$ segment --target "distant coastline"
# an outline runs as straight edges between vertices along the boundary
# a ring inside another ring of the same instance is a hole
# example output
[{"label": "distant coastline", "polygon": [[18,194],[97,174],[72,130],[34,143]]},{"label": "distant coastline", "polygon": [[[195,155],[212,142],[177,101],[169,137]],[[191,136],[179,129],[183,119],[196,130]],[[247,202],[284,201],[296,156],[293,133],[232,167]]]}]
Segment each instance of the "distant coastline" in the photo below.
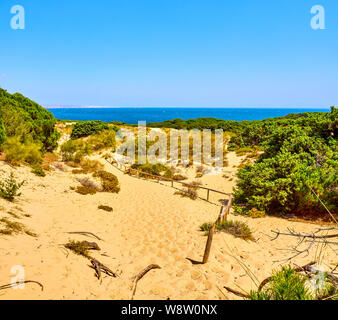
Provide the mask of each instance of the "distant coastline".
[{"label": "distant coastline", "polygon": [[329,108],[321,109],[323,108],[186,108],[168,107],[164,108],[158,107],[73,107],[69,108],[59,107],[48,107],[47,109],[51,111],[56,118],[62,120],[76,120],[80,121],[97,120],[107,122],[118,121],[130,124],[136,124],[140,121],[153,122],[160,122],[179,118],[184,120],[200,118],[213,118],[225,120],[243,121],[246,120],[260,120],[284,116],[291,113],[318,112],[329,112]]}]

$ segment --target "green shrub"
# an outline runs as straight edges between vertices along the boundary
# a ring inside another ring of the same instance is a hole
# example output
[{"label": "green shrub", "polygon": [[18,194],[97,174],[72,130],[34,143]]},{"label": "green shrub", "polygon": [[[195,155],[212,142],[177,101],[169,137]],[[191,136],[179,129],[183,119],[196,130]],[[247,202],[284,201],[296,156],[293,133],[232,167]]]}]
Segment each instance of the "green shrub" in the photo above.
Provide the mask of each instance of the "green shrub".
[{"label": "green shrub", "polygon": [[211,222],[206,222],[208,223],[203,223],[200,227],[200,231],[206,232],[205,233],[205,234],[209,234],[208,233],[212,227],[213,225],[213,223]]},{"label": "green shrub", "polygon": [[254,152],[254,149],[250,147],[244,147],[240,148],[235,151],[237,156],[240,156],[245,155],[245,154]]},{"label": "green shrub", "polygon": [[37,167],[33,169],[32,172],[33,173],[38,176],[43,177],[47,176],[46,175],[45,171],[40,167]]},{"label": "green shrub", "polygon": [[18,137],[23,143],[28,139],[40,145],[41,143],[43,151],[52,151],[57,145],[57,141],[60,135],[54,127],[56,121],[52,113],[31,100],[18,93],[10,94],[7,91],[0,88],[0,120],[2,120],[4,125],[7,137]]},{"label": "green shrub", "polygon": [[0,118],[0,145],[5,141],[6,135],[4,126],[2,121]]},{"label": "green shrub", "polygon": [[251,291],[249,295],[249,299],[254,300],[312,300],[313,298],[312,294],[306,286],[307,278],[301,274],[297,273],[294,269],[289,266],[285,267],[284,265],[280,271],[276,271],[272,276],[271,280],[264,286],[262,292]]},{"label": "green shrub", "polygon": [[12,202],[15,198],[21,195],[18,191],[22,186],[24,183],[24,181],[18,183],[15,178],[13,172],[11,172],[10,176],[2,181],[0,181],[0,197]]},{"label": "green shrub", "polygon": [[112,148],[113,153],[115,150],[116,143],[115,136],[115,131],[113,130],[102,130],[102,131],[92,136],[88,139],[88,143],[91,145],[92,149],[96,151],[99,150],[106,148]]},{"label": "green shrub", "polygon": [[72,139],[78,139],[78,138],[87,136],[95,134],[103,130],[109,130],[109,126],[105,123],[100,121],[86,121],[82,122],[78,122],[74,125],[71,136]]},{"label": "green shrub", "polygon": [[21,143],[18,137],[11,137],[6,139],[6,140],[2,146],[2,148],[5,153],[6,157],[6,161],[14,165],[22,163],[27,163],[34,166],[41,164],[42,160],[42,154],[40,150],[40,146],[38,144],[27,141],[25,143]]},{"label": "green shrub", "polygon": [[[316,193],[331,212],[337,212],[338,194],[338,178],[337,174],[338,166],[338,146],[336,132],[336,126],[338,115],[338,110],[333,108],[330,113],[311,113],[288,117],[284,119],[271,119],[268,131],[261,138],[261,142],[264,152],[254,164],[245,164],[238,172],[237,185],[234,190],[235,204],[234,208],[236,212],[250,215],[250,210],[254,209],[260,212],[260,215],[274,213],[285,214],[290,212],[299,213],[309,212],[322,214],[326,214],[326,209],[318,200]],[[253,131],[257,130],[253,127]]]},{"label": "green shrub", "polygon": [[91,150],[90,145],[87,143],[82,141],[74,140],[69,140],[61,145],[61,150],[63,161],[72,161],[76,163],[80,163],[84,157],[85,156],[89,154],[90,154]]}]

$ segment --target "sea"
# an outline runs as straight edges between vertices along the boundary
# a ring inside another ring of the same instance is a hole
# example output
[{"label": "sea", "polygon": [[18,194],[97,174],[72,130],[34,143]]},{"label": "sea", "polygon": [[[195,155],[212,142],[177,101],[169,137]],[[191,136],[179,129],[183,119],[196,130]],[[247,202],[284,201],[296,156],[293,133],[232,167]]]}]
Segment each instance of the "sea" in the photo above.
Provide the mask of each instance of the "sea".
[{"label": "sea", "polygon": [[160,122],[180,118],[185,120],[206,117],[228,120],[242,121],[243,120],[261,120],[269,118],[284,116],[291,113],[318,112],[327,112],[331,109],[299,108],[159,108],[130,107],[110,108],[106,107],[102,108],[97,107],[93,108],[88,107],[82,108],[62,108],[59,107],[55,108],[46,108],[54,114],[55,118],[62,120],[77,120],[81,121],[94,120],[100,120],[105,122],[118,121],[130,124],[136,124],[140,121],[153,122]]}]

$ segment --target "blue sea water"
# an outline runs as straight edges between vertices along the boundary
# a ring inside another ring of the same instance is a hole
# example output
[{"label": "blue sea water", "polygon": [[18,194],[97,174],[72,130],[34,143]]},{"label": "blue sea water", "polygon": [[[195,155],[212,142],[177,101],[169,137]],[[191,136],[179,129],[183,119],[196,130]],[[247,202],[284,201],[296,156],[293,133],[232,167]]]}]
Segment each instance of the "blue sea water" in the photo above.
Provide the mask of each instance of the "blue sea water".
[{"label": "blue sea water", "polygon": [[219,119],[240,121],[245,120],[260,120],[268,118],[284,116],[291,113],[316,112],[326,112],[330,109],[298,108],[141,108],[136,108],[48,108],[54,114],[55,118],[63,120],[99,120],[107,122],[116,121],[121,121],[130,124],[136,124],[140,121],[153,122],[159,122],[179,118],[186,120],[189,119],[194,119],[202,117],[210,117]]}]

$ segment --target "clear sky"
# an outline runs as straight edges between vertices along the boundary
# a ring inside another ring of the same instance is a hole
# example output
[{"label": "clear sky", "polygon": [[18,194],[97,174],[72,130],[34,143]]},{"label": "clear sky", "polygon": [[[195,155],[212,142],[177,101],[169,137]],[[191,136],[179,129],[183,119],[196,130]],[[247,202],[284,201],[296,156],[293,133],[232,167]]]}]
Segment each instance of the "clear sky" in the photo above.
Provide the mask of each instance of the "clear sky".
[{"label": "clear sky", "polygon": [[[11,92],[20,92],[43,105],[142,106],[189,106],[193,107],[220,106],[273,106],[300,107],[304,106],[325,107],[338,104],[338,0],[144,0],[57,0],[52,1],[34,0],[0,0],[0,86]],[[14,30],[10,28],[11,6],[21,4],[25,9],[25,30]],[[325,10],[325,30],[312,30],[310,23],[312,17],[311,6],[321,4]]]}]

